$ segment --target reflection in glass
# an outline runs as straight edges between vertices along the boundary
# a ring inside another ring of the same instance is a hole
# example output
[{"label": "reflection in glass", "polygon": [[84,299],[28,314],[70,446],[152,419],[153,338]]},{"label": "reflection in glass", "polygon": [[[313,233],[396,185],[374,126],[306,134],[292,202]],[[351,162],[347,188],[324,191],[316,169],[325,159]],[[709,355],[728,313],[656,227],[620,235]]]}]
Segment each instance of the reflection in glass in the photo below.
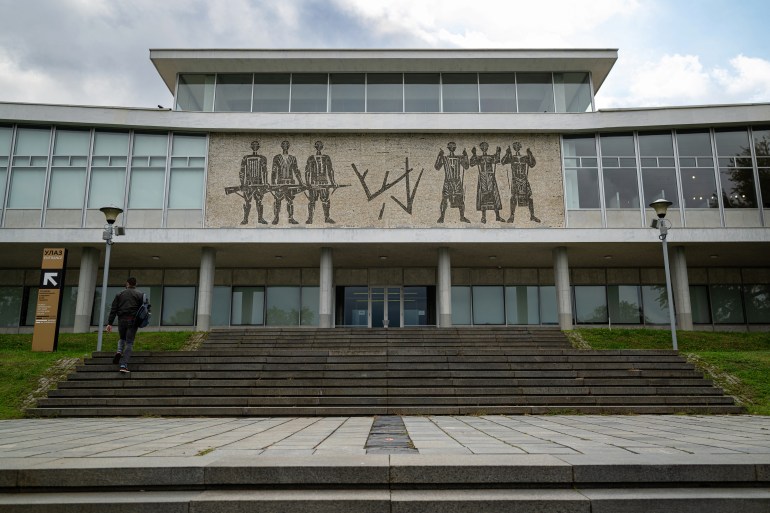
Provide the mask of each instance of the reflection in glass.
[{"label": "reflection in glass", "polygon": [[345,286],[343,293],[343,326],[358,326],[367,327],[369,324],[369,291],[368,287],[354,286]]},{"label": "reflection in glass", "polygon": [[540,286],[540,316],[542,324],[559,324],[556,298],[556,293],[555,286],[549,285],[551,286]]},{"label": "reflection in glass", "polygon": [[217,112],[251,112],[251,107],[253,74],[218,74],[216,86],[215,105],[214,110]]},{"label": "reflection in glass", "polygon": [[252,112],[289,112],[290,88],[290,74],[254,74],[254,84],[252,108]]},{"label": "reflection in glass", "polygon": [[589,77],[589,73],[577,72],[571,72],[567,73],[553,73],[556,108],[556,112],[585,112],[591,110],[591,95]]},{"label": "reflection in glass", "polygon": [[608,285],[607,290],[609,313],[609,321],[613,324],[641,324],[639,293],[639,287],[635,285]]},{"label": "reflection in glass", "polygon": [[403,299],[404,305],[403,310],[404,322],[404,326],[425,326],[429,324],[428,288],[420,286],[403,287]]},{"label": "reflection in glass", "polygon": [[480,107],[482,112],[517,112],[516,99],[516,86],[514,73],[481,73],[479,77]]},{"label": "reflection in glass", "polygon": [[641,287],[643,304],[643,311],[645,324],[666,324],[670,322],[669,317],[667,291],[665,285],[647,285]]},{"label": "reflection in glass", "polygon": [[642,168],[642,172],[644,196],[643,204],[648,205],[658,199],[665,199],[672,202],[671,208],[679,208],[679,203],[678,190],[676,178],[676,173],[674,168]]},{"label": "reflection in glass", "polygon": [[713,167],[709,168],[685,168],[681,168],[682,183],[685,205],[688,208],[718,208],[719,204],[716,189]]},{"label": "reflection in glass", "polygon": [[294,286],[269,286],[266,292],[267,303],[266,314],[266,325],[273,326],[292,326],[299,325],[300,319],[301,300],[300,287]]},{"label": "reflection in glass", "polygon": [[233,287],[232,294],[231,325],[260,325],[264,324],[264,304],[265,296],[264,287]]},{"label": "reflection in glass", "polygon": [[603,171],[605,194],[605,201],[607,209],[620,209],[639,208],[638,186],[636,168],[609,168],[605,167]]},{"label": "reflection in glass", "polygon": [[474,325],[496,325],[505,324],[505,314],[504,291],[503,286],[472,286],[473,322]]},{"label": "reflection in glass", "polygon": [[451,292],[452,310],[452,325],[471,325],[471,287],[467,286],[452,286]]},{"label": "reflection in glass", "polygon": [[319,312],[320,292],[319,287],[313,286],[303,286],[301,289],[301,303],[300,324],[304,326],[319,326]]},{"label": "reflection in glass", "polygon": [[367,112],[403,112],[403,79],[402,74],[367,74]]},{"label": "reflection in glass", "polygon": [[574,286],[576,319],[577,323],[585,323],[604,324],[608,322],[607,298],[604,286]]},{"label": "reflection in glass", "polygon": [[162,319],[161,322],[163,326],[194,326],[195,300],[196,286],[164,286],[163,291]]},{"label": "reflection in glass", "polygon": [[551,73],[517,73],[518,112],[555,112],[552,78]]},{"label": "reflection in glass", "polygon": [[446,73],[441,76],[442,84],[442,92],[443,112],[479,112],[479,89],[476,74],[466,73]]},{"label": "reflection in glass", "polygon": [[567,209],[596,209],[600,208],[598,173],[596,155],[596,139],[592,137],[567,137],[563,138]]},{"label": "reflection in glass", "polygon": [[753,285],[744,285],[744,295],[747,319],[749,323],[758,324],[766,324],[770,323],[770,285],[766,284],[757,284]]},{"label": "reflection in glass", "polygon": [[178,83],[176,103],[176,110],[181,111],[202,111],[211,112],[213,109],[214,89],[215,75],[211,74],[180,74]]},{"label": "reflection in glass", "polygon": [[439,74],[434,73],[432,74],[404,74],[404,81],[405,112],[440,112],[440,81]]},{"label": "reflection in glass", "polygon": [[230,310],[232,295],[232,290],[230,286],[214,286],[212,300],[210,326],[228,326],[231,319]]},{"label": "reflection in glass", "polygon": [[709,293],[711,300],[711,311],[714,324],[743,324],[745,320],[743,312],[743,307],[741,289],[740,285],[709,285]]},{"label": "reflection in glass", "polygon": [[291,112],[327,112],[327,105],[328,76],[325,74],[292,74],[291,97]]},{"label": "reflection in glass", "polygon": [[512,325],[535,325],[540,324],[538,293],[538,286],[509,286],[505,287],[505,300],[507,324]]},{"label": "reflection in glass", "polygon": [[330,88],[331,112],[365,112],[365,74],[330,74]]},{"label": "reflection in glass", "polygon": [[15,327],[19,326],[23,292],[23,287],[12,287],[0,286],[0,327]]},{"label": "reflection in glass", "polygon": [[689,288],[691,305],[693,317],[693,323],[698,324],[711,324],[711,319],[708,292],[708,287],[705,285],[691,285]]}]

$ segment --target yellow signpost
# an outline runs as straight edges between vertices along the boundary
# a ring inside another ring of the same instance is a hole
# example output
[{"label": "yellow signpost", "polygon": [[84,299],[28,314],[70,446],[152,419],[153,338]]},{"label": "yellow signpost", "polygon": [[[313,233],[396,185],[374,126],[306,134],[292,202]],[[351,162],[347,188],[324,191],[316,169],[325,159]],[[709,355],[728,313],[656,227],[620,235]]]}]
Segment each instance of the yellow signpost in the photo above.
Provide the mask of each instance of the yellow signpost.
[{"label": "yellow signpost", "polygon": [[59,315],[63,298],[62,293],[64,282],[66,266],[67,252],[66,248],[45,248],[43,254],[37,304],[35,314],[35,319],[32,344],[32,351],[39,352],[51,352],[57,349],[60,320]]}]

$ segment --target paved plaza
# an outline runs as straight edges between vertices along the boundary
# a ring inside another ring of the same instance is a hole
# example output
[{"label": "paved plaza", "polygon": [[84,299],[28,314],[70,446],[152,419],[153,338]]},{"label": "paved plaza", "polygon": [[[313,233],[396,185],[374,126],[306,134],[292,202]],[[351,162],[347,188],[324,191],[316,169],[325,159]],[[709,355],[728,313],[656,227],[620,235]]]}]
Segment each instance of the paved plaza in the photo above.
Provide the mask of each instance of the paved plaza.
[{"label": "paved plaza", "polygon": [[[276,418],[138,418],[28,419],[0,421],[0,467],[30,466],[68,459],[92,459],[94,464],[106,458],[149,462],[159,458],[192,458],[189,462],[216,461],[229,456],[245,457],[290,456],[359,456],[367,453],[367,443],[374,417],[346,417],[300,418],[280,417]],[[770,460],[770,417],[745,416],[412,416],[402,417],[407,433],[410,452],[425,455],[545,455],[564,457],[579,455],[608,459],[668,460],[704,456],[738,460],[744,458]],[[392,450],[393,455],[404,451],[397,444]]]}]

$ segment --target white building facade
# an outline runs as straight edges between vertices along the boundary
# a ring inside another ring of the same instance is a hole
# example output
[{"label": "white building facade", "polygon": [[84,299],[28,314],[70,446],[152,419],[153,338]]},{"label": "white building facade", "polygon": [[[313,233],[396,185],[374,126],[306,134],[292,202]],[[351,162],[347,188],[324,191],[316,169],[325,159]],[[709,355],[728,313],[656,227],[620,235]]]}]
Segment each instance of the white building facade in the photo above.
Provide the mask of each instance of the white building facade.
[{"label": "white building facade", "polygon": [[32,331],[43,247],[66,247],[69,253],[61,327],[81,333],[97,327],[104,253],[101,206],[116,205],[125,210],[117,222],[127,230],[112,246],[108,299],[133,275],[151,299],[155,329],[207,329],[232,326],[404,327],[413,326],[519,325],[665,327],[669,322],[661,246],[648,203],[661,198],[671,201],[669,242],[677,323],[680,329],[765,330],[770,321],[770,104],[757,104],[594,111],[593,99],[617,58],[616,50],[151,50],[151,59],[175,98],[173,110],[0,103],[0,330]]}]

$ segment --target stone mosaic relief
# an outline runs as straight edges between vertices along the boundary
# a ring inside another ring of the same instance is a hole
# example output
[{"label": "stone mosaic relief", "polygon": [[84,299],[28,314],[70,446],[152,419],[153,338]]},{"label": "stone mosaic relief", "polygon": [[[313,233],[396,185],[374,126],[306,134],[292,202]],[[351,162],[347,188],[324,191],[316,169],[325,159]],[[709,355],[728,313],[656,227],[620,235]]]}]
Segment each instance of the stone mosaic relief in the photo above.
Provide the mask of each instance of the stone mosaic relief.
[{"label": "stone mosaic relief", "polygon": [[455,227],[513,228],[564,226],[564,206],[559,139],[557,135],[527,134],[454,134],[211,134],[207,191],[206,227],[280,228],[293,227],[366,227],[370,228]]}]

